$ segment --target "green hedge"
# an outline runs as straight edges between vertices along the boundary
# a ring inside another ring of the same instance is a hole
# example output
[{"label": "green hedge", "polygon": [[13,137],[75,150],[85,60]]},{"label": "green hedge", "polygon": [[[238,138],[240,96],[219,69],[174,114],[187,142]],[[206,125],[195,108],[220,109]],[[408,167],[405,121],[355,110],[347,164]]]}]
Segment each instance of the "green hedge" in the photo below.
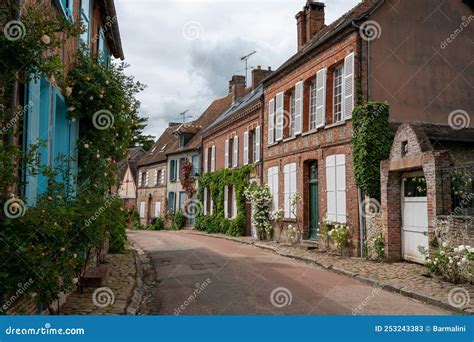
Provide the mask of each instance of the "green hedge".
[{"label": "green hedge", "polygon": [[[245,189],[249,184],[249,176],[254,167],[250,165],[234,169],[224,169],[211,173],[207,173],[202,176],[199,181],[198,199],[204,204],[204,189],[208,187],[213,201],[213,215],[199,215],[196,219],[196,230],[205,231],[209,233],[220,233],[235,236],[241,236],[245,235],[246,214],[246,200],[244,194]],[[237,207],[237,217],[233,219],[228,219],[224,217],[224,186],[234,186],[236,195]]]},{"label": "green hedge", "polygon": [[370,197],[380,200],[380,162],[389,158],[391,146],[393,140],[391,131],[389,125],[389,108],[388,104],[376,102],[370,102],[363,105],[357,106],[353,113],[353,156],[355,175],[357,185]]}]

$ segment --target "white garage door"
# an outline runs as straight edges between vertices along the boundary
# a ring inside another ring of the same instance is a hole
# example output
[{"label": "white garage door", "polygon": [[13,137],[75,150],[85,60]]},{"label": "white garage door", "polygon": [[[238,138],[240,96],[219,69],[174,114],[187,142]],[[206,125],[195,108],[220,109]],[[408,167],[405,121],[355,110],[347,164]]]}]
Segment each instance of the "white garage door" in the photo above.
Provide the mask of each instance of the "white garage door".
[{"label": "white garage door", "polygon": [[420,247],[428,248],[428,216],[427,209],[426,182],[424,176],[420,175],[418,176],[410,175],[402,180],[402,253],[405,260],[421,263],[425,263],[425,257],[420,251]]}]

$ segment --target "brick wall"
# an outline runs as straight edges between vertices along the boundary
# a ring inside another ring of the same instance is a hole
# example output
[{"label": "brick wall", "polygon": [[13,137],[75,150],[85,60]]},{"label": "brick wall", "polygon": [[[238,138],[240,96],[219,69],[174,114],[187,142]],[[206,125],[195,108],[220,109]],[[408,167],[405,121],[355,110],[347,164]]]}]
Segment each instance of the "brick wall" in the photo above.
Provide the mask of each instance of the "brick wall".
[{"label": "brick wall", "polygon": [[[327,156],[344,153],[346,165],[346,203],[347,223],[351,230],[352,234],[351,238],[355,253],[359,254],[359,229],[357,189],[354,177],[351,145],[352,129],[352,123],[351,119],[332,125],[333,112],[330,81],[332,70],[343,62],[345,57],[351,52],[355,52],[355,74],[358,70],[357,34],[351,34],[341,39],[317,55],[283,76],[273,80],[271,84],[266,84],[265,95],[264,122],[262,133],[263,154],[264,158],[263,181],[267,183],[267,169],[278,165],[280,171],[279,180],[279,206],[283,208],[284,194],[284,180],[283,169],[284,165],[295,162],[297,166],[297,191],[302,198],[297,208],[297,220],[303,224],[304,238],[309,238],[309,161],[318,161],[319,201],[319,222],[326,217],[327,207],[325,160]],[[268,102],[280,92],[289,93],[298,81],[305,81],[305,88],[303,104],[303,134],[294,138],[286,138],[281,142],[268,146]],[[308,131],[310,97],[309,90],[309,84],[315,77],[317,71],[324,67],[328,68],[328,80],[326,108],[326,127],[313,131]],[[357,84],[357,75],[354,83]],[[292,222],[288,219],[287,224]]]}]

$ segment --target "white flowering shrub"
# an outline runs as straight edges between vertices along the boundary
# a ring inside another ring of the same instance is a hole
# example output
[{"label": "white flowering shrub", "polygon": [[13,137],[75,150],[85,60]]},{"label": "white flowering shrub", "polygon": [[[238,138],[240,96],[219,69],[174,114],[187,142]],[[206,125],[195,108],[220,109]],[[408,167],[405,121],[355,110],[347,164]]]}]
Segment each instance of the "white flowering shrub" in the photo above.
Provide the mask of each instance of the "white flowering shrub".
[{"label": "white flowering shrub", "polygon": [[349,244],[349,236],[350,232],[348,227],[344,224],[336,224],[333,229],[329,230],[328,233],[329,238],[335,242],[337,246],[337,248],[341,250],[341,254],[342,253],[342,249],[348,246]]},{"label": "white flowering shrub", "polygon": [[456,283],[474,280],[472,266],[474,259],[474,248],[470,246],[462,245],[454,248],[444,241],[439,248],[428,257],[428,251],[423,248],[419,250],[427,257],[426,261],[426,265],[430,270],[431,272],[440,276],[451,282]]},{"label": "white flowering shrub", "polygon": [[260,240],[264,240],[266,238],[271,236],[273,228],[271,220],[274,219],[273,215],[278,215],[276,211],[272,216],[272,195],[267,184],[259,185],[252,183],[244,192],[245,197],[252,203],[252,222],[257,232],[257,234]]}]

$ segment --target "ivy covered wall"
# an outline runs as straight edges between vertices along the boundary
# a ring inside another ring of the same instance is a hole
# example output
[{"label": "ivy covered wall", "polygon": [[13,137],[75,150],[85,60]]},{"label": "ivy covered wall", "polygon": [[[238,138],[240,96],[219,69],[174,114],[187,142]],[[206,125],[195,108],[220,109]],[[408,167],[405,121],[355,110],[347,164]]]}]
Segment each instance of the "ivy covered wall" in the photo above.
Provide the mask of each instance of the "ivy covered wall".
[{"label": "ivy covered wall", "polygon": [[[213,215],[207,214],[205,216],[203,210],[196,219],[196,230],[205,231],[209,233],[220,233],[235,236],[241,236],[245,235],[246,215],[246,199],[244,193],[249,184],[249,176],[254,167],[250,165],[239,168],[231,169],[224,169],[211,173],[207,173],[200,177],[199,184],[198,199],[204,205],[204,188],[209,188],[209,193],[213,201]],[[231,186],[235,189],[237,209],[237,216],[232,219],[224,218],[224,192],[225,186]]]}]

